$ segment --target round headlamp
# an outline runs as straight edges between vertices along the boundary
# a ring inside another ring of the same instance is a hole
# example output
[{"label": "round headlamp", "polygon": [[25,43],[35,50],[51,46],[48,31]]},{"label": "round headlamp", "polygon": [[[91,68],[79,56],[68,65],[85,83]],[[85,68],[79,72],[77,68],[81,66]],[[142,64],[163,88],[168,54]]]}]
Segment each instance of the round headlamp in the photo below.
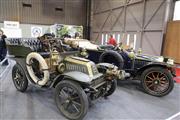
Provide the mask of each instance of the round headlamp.
[{"label": "round headlamp", "polygon": [[167,64],[174,65],[174,60],[172,59],[168,59]]},{"label": "round headlamp", "polygon": [[164,60],[165,59],[161,56],[162,57],[158,57],[156,60],[159,62],[163,62]]}]

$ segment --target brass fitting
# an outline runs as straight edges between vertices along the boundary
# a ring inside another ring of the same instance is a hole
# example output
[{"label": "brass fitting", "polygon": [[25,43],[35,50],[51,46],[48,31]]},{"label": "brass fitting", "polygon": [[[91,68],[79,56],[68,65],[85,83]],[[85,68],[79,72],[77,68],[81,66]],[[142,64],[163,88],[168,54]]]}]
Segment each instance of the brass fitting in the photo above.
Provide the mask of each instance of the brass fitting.
[{"label": "brass fitting", "polygon": [[84,58],[87,58],[89,54],[88,54],[86,49],[84,48],[83,47],[80,51],[80,56]]},{"label": "brass fitting", "polygon": [[65,70],[65,64],[64,63],[60,63],[57,68],[57,69],[59,73],[63,73]]},{"label": "brass fitting", "polygon": [[58,51],[55,49],[53,51],[52,49],[51,56],[51,65],[55,66],[59,65],[60,60],[60,56]]},{"label": "brass fitting", "polygon": [[113,65],[111,65],[113,66],[108,69],[107,69],[106,73],[107,77],[107,79],[111,80],[110,79],[112,80],[113,79],[120,79],[120,80],[124,79],[126,74],[125,71],[121,70],[118,70],[118,67],[117,67]]}]

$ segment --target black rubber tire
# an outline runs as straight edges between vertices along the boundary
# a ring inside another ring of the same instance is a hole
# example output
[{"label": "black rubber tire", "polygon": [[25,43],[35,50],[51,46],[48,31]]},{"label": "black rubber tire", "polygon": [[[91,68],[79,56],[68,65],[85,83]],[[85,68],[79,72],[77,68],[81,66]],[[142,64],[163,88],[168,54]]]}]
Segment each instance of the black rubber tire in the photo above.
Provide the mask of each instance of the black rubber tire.
[{"label": "black rubber tire", "polygon": [[[174,82],[172,74],[165,68],[161,67],[152,67],[147,69],[142,73],[141,78],[141,84],[143,88],[144,91],[149,94],[153,96],[160,97],[164,96],[168,94],[173,90],[174,86]],[[147,77],[144,77],[150,73],[152,72],[157,72],[161,73],[166,77],[168,82],[168,86],[167,89],[166,89],[163,91],[158,93],[149,89],[146,85],[145,82],[146,82],[145,79]]]},{"label": "black rubber tire", "polygon": [[[28,81],[26,77],[25,73],[22,67],[18,64],[14,65],[14,66],[12,70],[12,77],[14,85],[18,91],[25,92],[27,89],[28,85]],[[22,78],[17,78],[20,77]],[[24,83],[21,83],[22,82]]]},{"label": "black rubber tire", "polygon": [[[88,98],[86,94],[82,88],[79,84],[71,80],[64,80],[62,81],[61,81],[56,85],[55,90],[55,101],[58,108],[61,113],[67,118],[73,120],[80,120],[84,118],[84,117],[87,113],[89,106]],[[78,93],[78,95],[82,104],[81,108],[80,106],[81,109],[79,114],[74,116],[70,114],[68,114],[68,112],[64,110],[63,106],[62,108],[62,103],[60,103],[60,100],[59,93],[61,90],[62,89],[65,87],[66,87],[66,86],[71,88],[77,91]]]},{"label": "black rubber tire", "polygon": [[105,97],[112,95],[115,91],[117,87],[117,80],[113,80],[110,84],[111,84],[110,88],[106,93],[104,96]]},{"label": "black rubber tire", "polygon": [[122,57],[118,52],[111,50],[107,51],[106,51],[100,55],[99,62],[100,63],[104,63],[102,62],[106,63],[110,63],[116,65],[119,69],[123,69],[124,63],[124,61]]}]

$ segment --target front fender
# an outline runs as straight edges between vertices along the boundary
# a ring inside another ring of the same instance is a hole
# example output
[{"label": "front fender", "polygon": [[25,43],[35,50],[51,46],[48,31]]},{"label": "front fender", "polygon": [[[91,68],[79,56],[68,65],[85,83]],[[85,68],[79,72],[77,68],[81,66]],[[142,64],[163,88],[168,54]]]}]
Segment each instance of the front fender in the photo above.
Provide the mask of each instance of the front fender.
[{"label": "front fender", "polygon": [[75,71],[69,71],[71,72],[67,72],[59,75],[54,79],[54,83],[52,85],[54,88],[61,80],[65,79],[69,79],[74,80],[78,82],[89,84],[91,83],[92,79],[93,78],[89,78],[91,77],[86,74],[81,72]]},{"label": "front fender", "polygon": [[80,82],[86,83],[90,83],[92,79],[91,78],[90,76],[84,73],[76,71],[70,71],[72,72],[68,72],[64,73],[64,75],[69,77]]},{"label": "front fender", "polygon": [[151,62],[146,65],[140,68],[136,71],[137,74],[141,74],[144,70],[149,68],[152,67],[158,67],[167,68],[169,71],[170,69],[170,71],[173,75],[173,66],[167,65],[168,64],[161,62],[163,63],[155,62]]}]

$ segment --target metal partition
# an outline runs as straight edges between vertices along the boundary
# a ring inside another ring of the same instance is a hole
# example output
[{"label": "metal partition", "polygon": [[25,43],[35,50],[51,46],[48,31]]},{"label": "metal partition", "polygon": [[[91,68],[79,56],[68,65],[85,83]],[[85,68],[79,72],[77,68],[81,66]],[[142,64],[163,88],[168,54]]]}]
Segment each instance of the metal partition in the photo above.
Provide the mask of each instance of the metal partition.
[{"label": "metal partition", "polygon": [[106,40],[106,36],[110,34],[115,34],[115,37],[117,41],[122,41],[127,44],[128,42],[132,41],[136,41],[135,49],[142,48],[143,52],[146,53],[156,55],[160,55],[161,53],[161,49],[163,41],[163,36],[166,29],[166,24],[169,19],[169,15],[171,11],[170,7],[173,1],[174,0],[93,0],[92,4],[91,21],[91,28],[92,26],[91,35],[91,39],[95,41],[99,44],[103,43],[104,44]]}]

